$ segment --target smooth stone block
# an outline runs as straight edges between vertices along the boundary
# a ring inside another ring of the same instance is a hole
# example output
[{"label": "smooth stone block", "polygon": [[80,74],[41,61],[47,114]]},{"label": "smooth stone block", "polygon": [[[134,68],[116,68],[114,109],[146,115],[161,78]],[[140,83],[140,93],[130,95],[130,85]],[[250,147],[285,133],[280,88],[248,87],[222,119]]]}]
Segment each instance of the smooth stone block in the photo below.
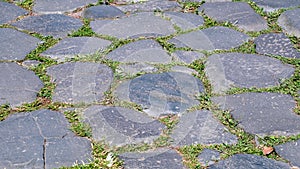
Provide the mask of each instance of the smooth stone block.
[{"label": "smooth stone block", "polygon": [[279,16],[278,21],[278,25],[282,27],[284,31],[285,32],[289,34],[289,35],[293,35],[299,38],[300,38],[300,10],[298,7],[297,9],[291,10],[286,11]]},{"label": "smooth stone block", "polygon": [[10,3],[0,1],[0,17],[1,15],[0,21],[0,25],[3,24],[8,23],[16,19],[20,16],[27,14],[28,12],[22,8],[19,7],[15,5]]}]

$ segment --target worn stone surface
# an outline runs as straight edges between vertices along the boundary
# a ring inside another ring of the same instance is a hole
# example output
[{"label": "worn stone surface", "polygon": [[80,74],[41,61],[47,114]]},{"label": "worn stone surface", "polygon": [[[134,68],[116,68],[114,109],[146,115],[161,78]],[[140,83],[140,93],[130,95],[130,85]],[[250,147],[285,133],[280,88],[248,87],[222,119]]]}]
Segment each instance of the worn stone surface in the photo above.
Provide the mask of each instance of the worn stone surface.
[{"label": "worn stone surface", "polygon": [[28,12],[22,8],[19,7],[13,4],[5,2],[0,1],[0,17],[1,15],[0,21],[0,25],[3,24],[7,23],[16,19],[17,19],[17,17],[27,14]]},{"label": "worn stone surface", "polygon": [[176,57],[179,60],[177,61],[183,62],[187,64],[189,64],[196,60],[204,57],[204,54],[194,51],[182,51],[179,50],[175,51],[173,54],[172,52],[172,56]]},{"label": "worn stone surface", "polygon": [[49,67],[47,70],[47,74],[51,76],[51,81],[56,83],[56,87],[54,91],[53,98],[53,102],[78,103],[83,103],[81,102],[87,103],[100,102],[104,95],[104,92],[108,90],[113,79],[113,74],[111,69],[107,66],[102,64],[85,62],[75,62],[71,63],[66,63]]},{"label": "worn stone surface", "polygon": [[90,141],[86,139],[75,136],[69,129],[69,124],[68,122],[61,113],[48,110],[39,110],[28,113],[21,113],[9,116],[6,120],[0,122],[0,130],[1,138],[0,138],[2,145],[0,148],[0,167],[9,169],[18,168],[47,168],[45,169],[58,168],[64,166],[71,166],[76,163],[87,163],[92,159],[91,152],[92,150]]},{"label": "worn stone surface", "polygon": [[67,36],[67,34],[77,30],[82,26],[83,26],[83,23],[78,19],[59,14],[47,14],[49,15],[44,15],[32,16],[25,18],[12,24],[12,26],[14,26],[20,29],[25,30],[36,32],[41,34],[45,36],[52,36],[56,38],[59,38]]},{"label": "worn stone surface", "polygon": [[126,15],[119,9],[114,6],[108,5],[100,5],[98,6],[93,6],[86,9],[84,11],[82,14],[82,15],[84,18],[93,19],[99,19],[112,18],[116,18],[121,17]]},{"label": "worn stone surface", "polygon": [[288,37],[282,33],[277,34],[275,33],[272,33],[268,34],[264,34],[260,36],[255,39],[256,51],[261,54],[281,55],[282,56],[292,58],[300,58],[300,52],[297,51],[293,46],[293,45]]},{"label": "worn stone surface", "polygon": [[15,63],[0,63],[0,87],[1,85],[0,92],[0,105],[5,104],[10,104],[12,107],[19,106],[24,103],[29,102],[31,102],[35,100],[39,91],[43,86],[43,84],[39,78],[34,74],[34,72],[27,70],[24,68],[20,66]]},{"label": "worn stone surface", "polygon": [[165,126],[161,123],[159,121],[155,120],[140,112],[120,107],[113,107],[95,106],[90,107],[83,113],[85,121],[92,127],[93,138],[99,141],[103,140],[109,144],[115,146],[122,146],[127,144],[150,143],[155,139],[158,138]]},{"label": "worn stone surface", "polygon": [[292,97],[289,95],[280,94],[276,93],[246,93],[242,94],[232,95],[220,97],[214,97],[212,100],[214,103],[219,104],[221,108],[225,110],[229,110],[234,119],[238,121],[240,127],[244,129],[248,133],[260,135],[264,136],[267,135],[279,135],[286,136],[300,134],[300,117],[293,112],[293,110],[296,106],[296,104]]},{"label": "worn stone surface", "polygon": [[298,9],[290,10],[286,11],[279,16],[278,21],[279,26],[281,26],[285,32],[291,35],[297,36],[299,39],[300,35],[300,8],[296,8]]},{"label": "worn stone surface", "polygon": [[130,15],[129,17],[125,17],[115,20],[99,20],[91,22],[91,28],[92,28],[94,32],[101,34],[112,36],[119,38],[123,38],[124,39],[129,38],[148,37],[152,37],[165,36],[170,34],[175,33],[175,29],[173,27],[171,22],[163,19],[159,16],[155,16],[153,13],[149,13],[145,12],[147,13],[141,13]]},{"label": "worn stone surface", "polygon": [[254,2],[260,7],[261,7],[265,10],[263,11],[272,12],[279,9],[283,8],[287,8],[300,6],[300,1],[296,0],[286,0],[282,1],[270,0],[251,0]]},{"label": "worn stone surface", "polygon": [[275,146],[275,150],[278,155],[283,158],[288,160],[292,165],[293,166],[295,166],[300,167],[300,160],[299,162],[300,156],[300,140],[296,140],[298,141],[287,142],[287,143]]},{"label": "worn stone surface", "polygon": [[205,167],[213,164],[221,159],[220,152],[213,150],[207,149],[203,149],[203,151],[199,154],[198,159],[201,164]]},{"label": "worn stone surface", "polygon": [[205,14],[219,22],[225,22],[227,21],[233,24],[238,26],[240,28],[247,31],[260,31],[268,28],[267,22],[258,14],[250,7],[250,5],[245,2],[216,2],[214,3],[206,3],[200,6],[198,10],[201,11],[199,12],[204,11]]},{"label": "worn stone surface", "polygon": [[288,78],[292,76],[294,72],[294,68],[292,66],[284,64],[280,61],[276,59],[270,57],[251,54],[233,53],[228,53],[226,54],[215,54],[210,56],[207,61],[205,71],[208,77],[212,84],[214,92],[219,93],[226,91],[232,87],[249,88],[253,87],[262,88],[279,85],[281,80]]},{"label": "worn stone surface", "polygon": [[228,49],[240,46],[241,45],[249,39],[249,36],[240,32],[225,27],[217,26],[218,27],[213,27],[206,29],[192,32],[180,35],[175,37],[168,41],[176,45],[176,47],[190,47],[197,50],[210,50],[208,51],[219,49]]},{"label": "worn stone surface", "polygon": [[203,25],[204,24],[204,20],[203,17],[195,14],[190,13],[174,12],[165,12],[164,15],[165,17],[170,18],[171,22],[177,26],[181,29],[185,31],[185,30],[194,29]]},{"label": "worn stone surface", "polygon": [[34,50],[38,45],[41,41],[38,39],[27,34],[8,28],[1,28],[0,31],[0,60],[23,60],[30,51]]}]

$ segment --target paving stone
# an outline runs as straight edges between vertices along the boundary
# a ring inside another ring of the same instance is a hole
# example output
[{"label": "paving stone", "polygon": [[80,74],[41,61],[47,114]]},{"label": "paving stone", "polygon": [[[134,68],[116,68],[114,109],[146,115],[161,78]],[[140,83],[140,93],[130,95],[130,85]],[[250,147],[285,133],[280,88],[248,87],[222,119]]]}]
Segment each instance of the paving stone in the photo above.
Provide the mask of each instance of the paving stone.
[{"label": "paving stone", "polygon": [[0,60],[23,60],[30,51],[34,50],[38,45],[41,41],[38,39],[27,34],[8,28],[1,28],[0,31],[0,52],[1,50],[0,56]]},{"label": "paving stone", "polygon": [[182,161],[183,160],[182,158],[176,151],[167,149],[156,149],[158,150],[154,150],[142,153],[132,153],[134,152],[120,154],[119,157],[122,160],[124,160],[124,165],[125,169],[142,169],[140,168],[147,169],[154,169],[152,168],[159,169],[181,169],[185,168]]},{"label": "paving stone", "polygon": [[225,22],[227,21],[233,24],[238,26],[240,28],[247,31],[260,31],[268,28],[267,22],[258,14],[252,9],[250,5],[245,2],[217,2],[213,3],[205,3],[198,8],[199,11],[204,11],[205,14],[219,22]]},{"label": "paving stone", "polygon": [[300,35],[300,8],[296,8],[298,9],[290,10],[286,11],[279,16],[278,21],[279,26],[281,26],[285,32],[291,35],[297,36],[299,39]]},{"label": "paving stone", "polygon": [[45,36],[52,36],[56,38],[61,38],[67,36],[67,34],[77,30],[82,26],[83,26],[82,22],[78,19],[59,14],[47,14],[49,15],[45,15],[31,16],[16,22],[11,25],[14,26],[20,29],[25,30],[36,32],[41,34]]},{"label": "paving stone", "polygon": [[194,51],[182,51],[178,50],[173,53],[172,52],[172,56],[177,58],[180,62],[183,62],[187,64],[190,64],[196,60],[197,60],[204,57],[205,55],[201,53]]},{"label": "paving stone", "polygon": [[269,0],[253,0],[253,2],[254,2],[260,7],[264,9],[264,11],[271,12],[272,12],[279,9],[283,8],[287,8],[300,6],[300,1],[298,0],[287,0],[283,1]]},{"label": "paving stone", "polygon": [[20,66],[15,63],[0,63],[0,87],[1,85],[0,94],[0,105],[5,104],[10,104],[11,107],[19,106],[24,103],[31,102],[33,102],[36,98],[39,91],[43,86],[43,84],[39,78],[34,74],[34,72],[28,70]]},{"label": "paving stone", "polygon": [[255,155],[245,154],[238,154],[234,155],[225,160],[223,160],[217,163],[210,166],[208,167],[211,169],[222,169],[237,168],[260,169],[290,169],[290,166],[286,163],[285,163],[264,157]]},{"label": "paving stone", "polygon": [[177,26],[181,29],[185,31],[186,30],[198,28],[198,27],[203,25],[204,24],[204,20],[203,17],[195,14],[190,13],[174,12],[165,12],[164,15],[165,17],[170,18],[171,22]]},{"label": "paving stone", "polygon": [[86,6],[89,4],[95,4],[99,1],[97,0],[83,0],[85,1],[79,0],[62,0],[64,1],[58,0],[35,0],[34,2],[33,11],[38,13],[49,14],[57,13],[62,14],[66,12],[70,12],[82,7]]},{"label": "paving stone", "polygon": [[102,51],[110,45],[112,43],[109,41],[94,37],[70,37],[72,38],[67,38],[62,40],[57,44],[44,52],[41,55],[49,57],[56,60],[63,61],[67,58],[73,58],[77,55],[84,55],[93,54],[97,52],[101,52]]},{"label": "paving stone", "polygon": [[5,2],[1,2],[0,0],[0,14],[1,18],[0,19],[0,25],[3,24],[7,23],[16,19],[17,19],[17,17],[27,14],[28,12],[22,8],[19,7],[13,4]]},{"label": "paving stone", "polygon": [[146,63],[144,62],[155,63],[169,63],[172,61],[172,57],[165,51],[159,43],[153,40],[142,40],[127,44],[118,48],[107,54],[106,58],[109,59],[125,63],[133,63],[140,62]]},{"label": "paving stone", "polygon": [[90,141],[84,138],[77,137],[69,130],[70,126],[62,113],[46,110],[40,110],[32,112],[20,113],[9,116],[6,120],[0,122],[0,130],[1,138],[0,138],[2,145],[0,148],[0,168],[14,169],[15,168],[56,168],[64,166],[71,166],[77,163],[88,163],[92,158],[91,154],[92,150]]},{"label": "paving stone", "polygon": [[131,63],[129,64],[120,64],[117,70],[120,73],[125,73],[125,75],[134,75],[140,73],[153,73],[157,71],[158,69],[151,65],[146,63]]},{"label": "paving stone", "polygon": [[121,10],[114,6],[108,5],[100,5],[98,6],[93,6],[86,9],[84,11],[82,14],[82,15],[84,18],[93,19],[99,19],[112,18],[116,18],[121,17],[126,15],[121,11]]},{"label": "paving stone", "polygon": [[183,113],[187,109],[195,105],[199,104],[199,102],[195,100],[195,95],[204,92],[204,88],[200,80],[186,73],[176,72],[167,72],[169,73],[151,74],[146,74],[129,81],[125,81],[119,85],[115,92],[115,94],[120,100],[124,100],[134,102],[142,106],[144,112],[145,112],[151,116],[158,117],[165,114],[174,114]]},{"label": "paving stone", "polygon": [[294,68],[292,66],[284,64],[280,61],[276,59],[270,57],[251,54],[233,53],[228,53],[226,54],[215,54],[210,56],[207,61],[205,71],[213,87],[213,91],[216,93],[220,93],[224,92],[232,87],[249,88],[254,87],[258,88],[262,88],[274,86],[279,85],[281,80],[288,78],[292,76],[294,72]]},{"label": "paving stone", "polygon": [[171,22],[163,19],[159,16],[156,16],[152,13],[140,13],[132,15],[128,17],[124,17],[119,19],[113,20],[102,20],[92,21],[90,25],[94,32],[101,34],[112,36],[119,38],[123,38],[124,39],[129,38],[148,37],[152,37],[165,36],[170,34],[175,33],[175,29],[173,27]]},{"label": "paving stone", "polygon": [[278,155],[285,159],[286,159],[294,166],[300,167],[300,160],[299,162],[300,156],[300,140],[296,140],[298,141],[287,142],[287,143],[275,146],[275,150]]},{"label": "paving stone", "polygon": [[127,144],[150,143],[155,139],[158,138],[165,126],[158,121],[153,119],[142,113],[130,109],[119,107],[90,106],[84,113],[83,112],[85,121],[92,127],[93,138],[99,141],[105,140],[109,144],[115,146],[122,146]]},{"label": "paving stone", "polygon": [[100,102],[104,95],[104,92],[108,90],[113,79],[113,74],[111,69],[107,66],[102,64],[85,62],[75,62],[71,63],[66,63],[52,66],[47,69],[47,74],[52,77],[51,81],[56,83],[56,88],[53,95],[53,102],[78,103],[83,103],[81,102],[87,103]]},{"label": "paving stone", "polygon": [[214,118],[212,112],[203,110],[205,111],[197,111],[184,114],[180,119],[179,122],[175,127],[170,137],[173,139],[173,145],[177,145],[182,146],[186,145],[201,144],[207,145],[214,144],[233,144],[237,143],[237,137],[227,131],[229,130]]},{"label": "paving stone", "polygon": [[297,51],[293,46],[289,38],[282,33],[271,33],[269,34],[264,34],[255,39],[256,50],[259,54],[263,54],[280,55],[285,57],[294,58],[300,58],[300,52]]},{"label": "paving stone", "polygon": [[240,32],[225,27],[217,26],[218,27],[213,27],[206,29],[192,32],[180,35],[169,40],[169,42],[175,44],[177,48],[178,47],[190,47],[196,50],[210,50],[208,51],[219,49],[225,49],[223,50],[229,49],[240,46],[241,45],[249,39],[249,36]]},{"label": "paving stone", "polygon": [[214,103],[219,104],[222,109],[226,110],[230,110],[232,115],[234,119],[238,121],[240,127],[244,129],[248,133],[260,135],[264,136],[267,135],[277,135],[286,136],[300,134],[300,117],[293,112],[293,110],[296,106],[295,102],[291,96],[282,94],[274,93],[245,93],[241,94],[219,97],[214,97],[212,100]]},{"label": "paving stone", "polygon": [[201,153],[198,157],[199,162],[203,165],[201,166],[208,167],[206,166],[211,165],[213,164],[221,159],[220,152],[213,150],[207,149],[203,149],[203,151]]}]

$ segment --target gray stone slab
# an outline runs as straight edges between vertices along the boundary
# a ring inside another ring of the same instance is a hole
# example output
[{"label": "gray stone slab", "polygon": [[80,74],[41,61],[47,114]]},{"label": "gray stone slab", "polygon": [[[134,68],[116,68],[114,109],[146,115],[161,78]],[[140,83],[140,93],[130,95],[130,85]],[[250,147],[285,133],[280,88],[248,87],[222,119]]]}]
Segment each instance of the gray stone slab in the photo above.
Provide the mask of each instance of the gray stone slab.
[{"label": "gray stone slab", "polygon": [[286,11],[279,16],[278,21],[279,26],[281,26],[285,32],[291,35],[297,36],[299,39],[300,35],[300,8],[296,8],[298,9],[290,10]]},{"label": "gray stone slab", "polygon": [[169,73],[151,74],[146,74],[129,81],[125,81],[118,86],[115,92],[116,97],[121,100],[131,101],[142,106],[144,112],[145,112],[151,116],[158,117],[165,114],[177,114],[183,113],[187,109],[200,103],[194,98],[198,94],[204,92],[204,88],[200,80],[196,78],[189,74],[180,72],[167,72]]},{"label": "gray stone slab", "polygon": [[24,103],[33,102],[36,98],[39,91],[43,86],[43,84],[39,78],[34,74],[34,72],[28,70],[20,66],[15,63],[0,63],[0,87],[1,85],[0,94],[0,105],[5,104],[10,104],[10,106],[14,107],[19,106]]},{"label": "gray stone slab", "polygon": [[213,102],[220,105],[221,108],[225,110],[229,110],[232,115],[234,119],[238,121],[240,127],[244,129],[248,133],[260,135],[264,136],[267,135],[277,135],[286,136],[300,134],[300,117],[293,112],[293,110],[296,106],[296,104],[292,97],[289,95],[280,94],[276,93],[246,93],[242,94],[211,98]]},{"label": "gray stone slab", "polygon": [[280,84],[281,80],[289,78],[293,75],[294,69],[292,66],[284,64],[280,61],[276,59],[270,57],[251,54],[233,53],[228,53],[226,54],[215,54],[210,56],[207,61],[205,71],[213,87],[213,91],[216,93],[220,93],[224,92],[232,87],[249,88],[253,87],[260,88],[275,86]]},{"label": "gray stone slab", "polygon": [[43,52],[43,53],[40,55],[49,57],[56,60],[63,61],[68,58],[73,58],[77,56],[78,55],[84,55],[93,54],[97,52],[101,52],[111,44],[111,42],[109,41],[94,37],[70,37],[72,38],[67,38],[60,41],[59,43]]},{"label": "gray stone slab", "polygon": [[272,33],[268,34],[264,34],[260,36],[255,39],[256,50],[259,54],[274,55],[280,55],[284,57],[295,58],[300,58],[300,52],[297,51],[293,46],[293,45],[290,40],[285,34],[281,33]]},{"label": "gray stone slab", "polygon": [[113,78],[113,74],[111,69],[107,66],[102,64],[85,62],[74,62],[72,63],[66,63],[49,67],[47,70],[47,74],[51,76],[51,81],[56,83],[56,89],[54,90],[53,99],[54,102],[77,103],[87,103],[100,102],[104,95],[104,92],[108,90],[112,82]]},{"label": "gray stone slab", "polygon": [[198,8],[199,12],[204,11],[205,14],[219,22],[225,22],[227,21],[233,24],[246,31],[260,31],[268,28],[267,21],[265,20],[251,8],[251,6],[245,2],[216,2],[214,3],[206,3],[202,5]]},{"label": "gray stone slab", "polygon": [[235,155],[234,155],[225,160],[223,160],[213,165],[209,166],[210,169],[229,169],[234,168],[261,169],[290,169],[290,166],[286,163],[285,163],[264,157],[255,155],[245,154],[237,154]]},{"label": "gray stone slab", "polygon": [[183,114],[178,123],[175,127],[171,135],[170,136],[173,140],[173,145],[179,145],[179,146],[199,144],[205,145],[216,144],[233,144],[237,143],[237,137],[229,132],[221,123],[214,118],[212,112],[203,110],[205,111],[197,111]]},{"label": "gray stone slab", "polygon": [[0,56],[0,60],[23,60],[30,51],[34,50],[38,45],[41,41],[37,38],[31,36],[27,34],[8,28],[1,28],[0,31],[0,52],[1,50]]},{"label": "gray stone slab", "polygon": [[126,15],[121,11],[121,10],[114,6],[108,5],[101,5],[97,6],[93,6],[88,8],[83,11],[82,15],[84,18],[93,19],[99,19],[112,18],[116,18],[121,17]]},{"label": "gray stone slab", "polygon": [[151,37],[165,36],[170,34],[175,33],[175,29],[173,27],[171,22],[163,19],[159,16],[156,16],[152,13],[137,13],[139,14],[134,14],[129,16],[114,20],[102,20],[92,21],[90,25],[94,32],[99,33],[97,34],[102,34],[124,39],[128,38]]},{"label": "gray stone slab", "polygon": [[26,30],[36,32],[41,34],[45,36],[52,36],[56,38],[59,38],[67,36],[67,34],[77,30],[84,24],[78,19],[77,19],[67,16],[59,14],[49,14],[47,15],[30,16],[28,17],[23,19],[12,24],[11,25],[16,27],[22,30]]},{"label": "gray stone slab", "polygon": [[191,29],[194,29],[199,27],[203,25],[204,24],[204,20],[203,17],[192,13],[173,12],[165,12],[164,15],[165,17],[170,18],[171,22],[177,26],[184,31]]},{"label": "gray stone slab", "polygon": [[27,14],[28,12],[22,8],[19,7],[15,5],[10,3],[0,1],[0,17],[1,15],[0,21],[0,25],[3,24],[7,23],[16,19],[17,19],[17,17]]},{"label": "gray stone slab", "polygon": [[0,122],[0,130],[1,138],[0,138],[2,145],[0,148],[0,167],[9,169],[22,168],[58,168],[64,166],[68,167],[73,165],[76,163],[88,163],[92,158],[91,154],[92,150],[90,141],[86,139],[75,136],[69,129],[70,125],[62,113],[46,110],[38,110],[38,111],[15,114],[10,116],[4,121]]},{"label": "gray stone slab", "polygon": [[300,1],[298,0],[286,0],[282,1],[272,0],[253,0],[253,2],[255,2],[258,6],[263,8],[265,10],[263,11],[272,12],[279,9],[284,8],[288,8],[300,6]]},{"label": "gray stone slab", "polygon": [[173,56],[179,60],[177,61],[183,62],[187,64],[189,64],[195,61],[196,60],[197,60],[204,57],[205,55],[201,53],[194,51],[181,51],[179,50],[172,53],[172,57]]},{"label": "gray stone slab", "polygon": [[209,51],[218,49],[223,50],[230,49],[241,45],[245,42],[248,41],[249,37],[248,35],[242,33],[229,28],[218,26],[216,27],[212,27],[207,29],[196,31],[195,31],[177,36],[168,41],[174,44],[178,47],[189,47],[196,50],[209,50]]},{"label": "gray stone slab", "polygon": [[206,166],[211,165],[213,164],[221,159],[220,152],[213,150],[207,149],[203,149],[203,151],[199,154],[198,159],[200,163],[201,163],[203,167],[208,167]]},{"label": "gray stone slab", "polygon": [[159,137],[165,127],[163,124],[158,121],[151,118],[143,113],[128,109],[126,108],[116,107],[92,106],[83,112],[84,120],[91,126],[94,139],[99,141],[103,140],[109,144],[115,146],[122,146],[127,144],[150,143],[155,139]]},{"label": "gray stone slab", "polygon": [[138,73],[153,73],[159,69],[156,68],[152,65],[145,63],[130,63],[128,64],[120,64],[117,70],[120,73],[124,73],[126,75],[134,75]]},{"label": "gray stone slab", "polygon": [[299,162],[300,156],[300,140],[296,140],[298,141],[287,142],[287,143],[275,146],[275,150],[278,155],[283,158],[286,159],[294,166],[300,167],[300,160]]},{"label": "gray stone slab", "polygon": [[158,150],[147,151],[149,152],[137,153],[132,152],[130,153],[124,153],[119,155],[119,159],[124,160],[124,165],[125,169],[142,169],[140,168],[147,169],[154,169],[152,168],[159,169],[181,169],[185,168],[182,161],[183,160],[182,158],[176,151],[167,149],[156,149]]},{"label": "gray stone slab", "polygon": [[70,12],[88,5],[89,4],[95,4],[99,1],[97,0],[83,0],[85,1],[79,0],[62,0],[64,1],[58,0],[35,0],[34,2],[33,11],[37,13],[50,14],[52,14],[57,13],[62,14],[66,12]]},{"label": "gray stone slab", "polygon": [[133,42],[120,47],[107,54],[106,58],[112,60],[121,62],[126,63],[133,63],[140,62],[147,63],[145,62],[152,63],[169,63],[172,61],[172,57],[167,53],[159,43],[154,40],[141,40],[139,41]]}]

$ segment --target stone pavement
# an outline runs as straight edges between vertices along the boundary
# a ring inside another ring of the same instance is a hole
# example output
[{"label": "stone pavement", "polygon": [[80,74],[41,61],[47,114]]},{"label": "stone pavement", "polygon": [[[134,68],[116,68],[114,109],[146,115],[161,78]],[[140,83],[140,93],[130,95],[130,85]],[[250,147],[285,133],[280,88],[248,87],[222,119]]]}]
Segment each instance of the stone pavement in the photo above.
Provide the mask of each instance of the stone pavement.
[{"label": "stone pavement", "polygon": [[[232,2],[228,0],[211,0],[203,3],[199,0],[142,0],[118,0],[108,3],[101,3],[96,0],[31,0],[0,0],[0,112],[0,168],[10,169],[19,168],[56,168],[80,165],[84,168],[90,168],[86,164],[97,163],[93,145],[104,142],[113,150],[124,149],[116,158],[123,161],[124,168],[227,168],[300,168],[300,115],[300,71],[300,0],[277,1],[273,0],[254,0],[246,2]],[[88,125],[91,131],[91,137],[82,137],[74,133],[72,119],[65,110],[75,111],[79,119],[78,123]],[[245,146],[252,145],[252,152],[243,146],[244,140],[243,134],[248,134],[251,139]],[[109,153],[103,160],[107,162],[106,168],[115,166]],[[262,148],[271,145],[273,152],[265,153]],[[144,145],[151,148],[125,149],[129,146],[138,147]],[[267,138],[279,138],[271,143],[267,143]],[[27,2],[32,2],[30,9],[24,7]],[[156,143],[165,139],[161,146]],[[51,38],[58,43],[46,41]],[[276,19],[272,24],[271,15]],[[48,95],[40,94],[48,90]],[[182,150],[190,147],[190,151]]]}]

